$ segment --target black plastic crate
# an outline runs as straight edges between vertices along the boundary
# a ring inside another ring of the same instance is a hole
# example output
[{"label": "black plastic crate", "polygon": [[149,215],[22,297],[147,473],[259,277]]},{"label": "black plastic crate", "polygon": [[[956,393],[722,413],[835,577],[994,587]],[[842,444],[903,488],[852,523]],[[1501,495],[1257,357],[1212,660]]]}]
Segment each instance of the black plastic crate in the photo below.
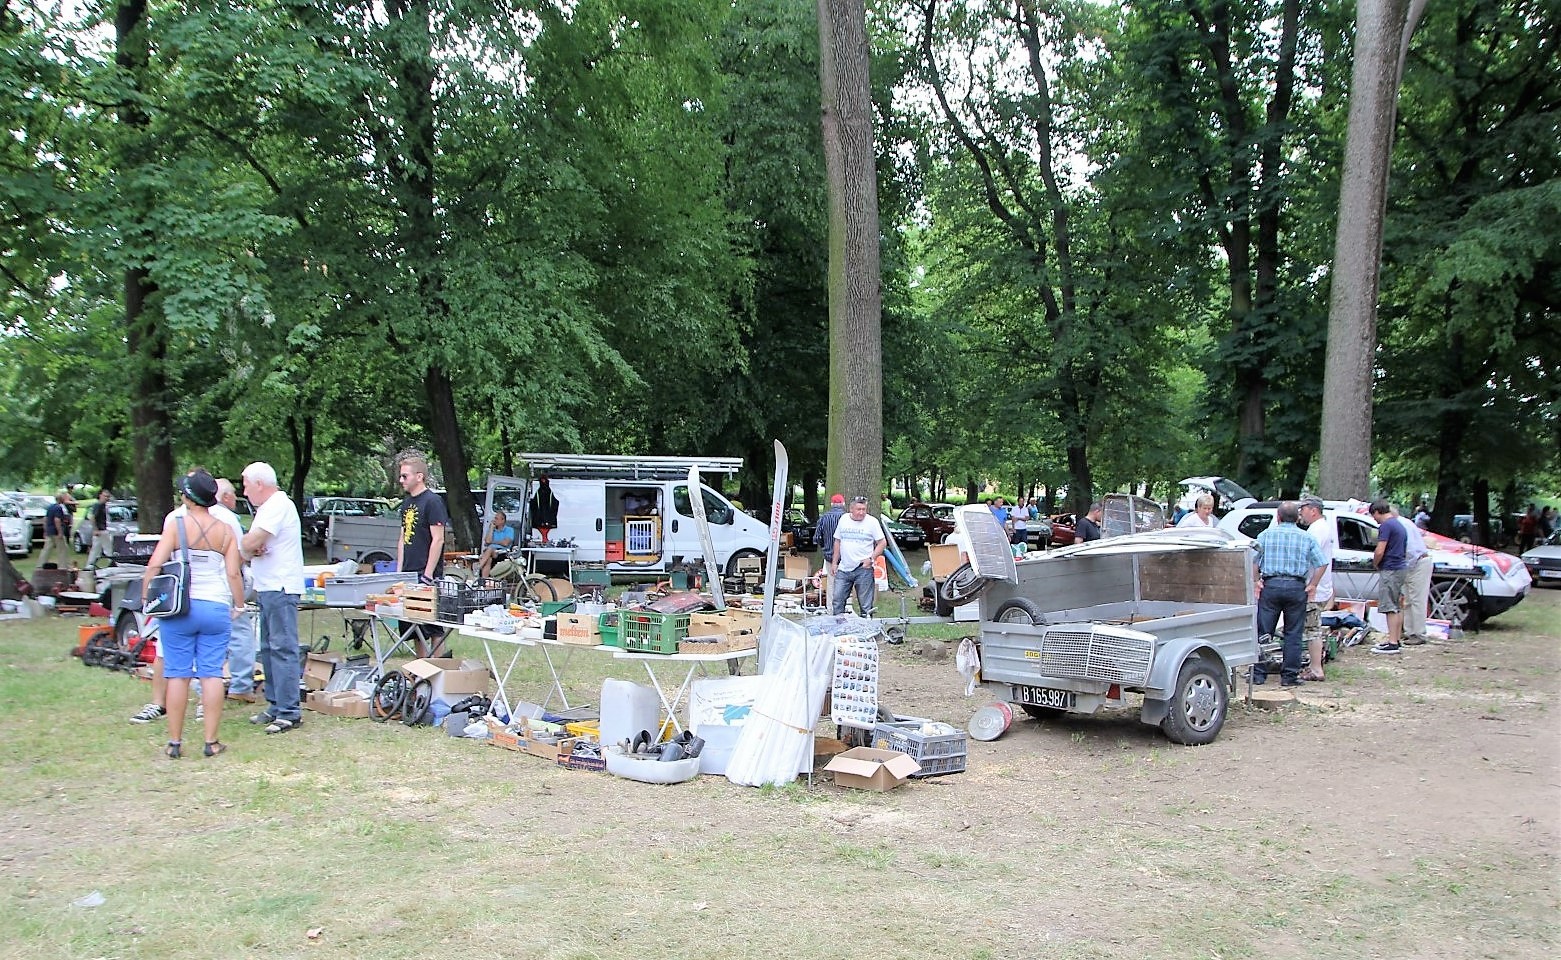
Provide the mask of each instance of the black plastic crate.
[{"label": "black plastic crate", "polygon": [[485,608],[489,605],[506,603],[504,582],[494,579],[479,579],[466,582],[443,579],[436,581],[437,595],[436,615],[438,620],[451,623],[460,623],[465,615]]}]

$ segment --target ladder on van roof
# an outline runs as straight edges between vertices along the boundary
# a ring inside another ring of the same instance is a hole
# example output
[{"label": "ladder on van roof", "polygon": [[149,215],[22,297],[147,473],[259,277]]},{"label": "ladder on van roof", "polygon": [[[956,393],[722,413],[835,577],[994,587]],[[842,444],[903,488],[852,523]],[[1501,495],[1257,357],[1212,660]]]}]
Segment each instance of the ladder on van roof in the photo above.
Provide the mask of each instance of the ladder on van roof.
[{"label": "ladder on van roof", "polygon": [[652,480],[686,479],[690,468],[697,467],[701,474],[735,475],[741,468],[743,461],[740,457],[691,458],[652,456],[629,456],[523,453],[520,458],[527,463],[533,476],[544,473],[551,478],[586,478]]}]

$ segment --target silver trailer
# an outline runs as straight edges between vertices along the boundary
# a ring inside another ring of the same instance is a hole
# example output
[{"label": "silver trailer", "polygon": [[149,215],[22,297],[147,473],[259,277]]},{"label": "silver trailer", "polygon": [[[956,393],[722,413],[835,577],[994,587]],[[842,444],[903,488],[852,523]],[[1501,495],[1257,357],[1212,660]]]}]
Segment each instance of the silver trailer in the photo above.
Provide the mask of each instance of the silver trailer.
[{"label": "silver trailer", "polygon": [[[1142,696],[1141,721],[1161,727],[1171,741],[1203,745],[1216,739],[1225,719],[1236,670],[1259,660],[1250,552],[1224,535],[1162,529],[1081,544],[1016,561],[1009,576],[988,575],[979,593],[982,613],[980,644],[982,685],[996,698],[1014,703],[1035,718],[1062,713],[1090,714],[1123,703],[1129,693]],[[1001,565],[989,562],[984,568],[994,572]]]}]

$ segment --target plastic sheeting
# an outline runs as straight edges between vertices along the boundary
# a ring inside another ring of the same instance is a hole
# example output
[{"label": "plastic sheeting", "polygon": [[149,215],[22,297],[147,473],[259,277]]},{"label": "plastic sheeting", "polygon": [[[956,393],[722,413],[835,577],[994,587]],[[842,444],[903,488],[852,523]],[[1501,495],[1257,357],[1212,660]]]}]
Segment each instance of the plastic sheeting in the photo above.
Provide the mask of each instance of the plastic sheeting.
[{"label": "plastic sheeting", "polygon": [[790,783],[812,767],[814,730],[831,679],[835,646],[834,636],[813,634],[806,626],[775,616],[766,621],[764,628],[765,661],[763,667],[765,683],[757,696],[732,753],[726,775],[732,783],[749,786]]}]

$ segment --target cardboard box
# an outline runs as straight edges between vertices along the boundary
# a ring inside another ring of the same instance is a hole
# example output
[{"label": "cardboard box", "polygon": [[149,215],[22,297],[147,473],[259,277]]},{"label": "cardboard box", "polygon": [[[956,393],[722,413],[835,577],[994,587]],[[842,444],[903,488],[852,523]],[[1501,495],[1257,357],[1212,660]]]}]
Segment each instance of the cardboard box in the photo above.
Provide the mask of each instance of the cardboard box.
[{"label": "cardboard box", "polygon": [[402,667],[405,672],[417,679],[431,680],[433,697],[451,703],[473,693],[487,694],[489,690],[489,672],[485,663],[474,659],[435,658],[412,660]]},{"label": "cardboard box", "polygon": [[592,614],[558,613],[557,618],[557,637],[562,643],[594,646],[600,645],[601,639],[598,615]]},{"label": "cardboard box", "polygon": [[716,613],[698,613],[691,615],[688,636],[693,637],[724,636],[730,638],[757,634],[762,623],[762,612],[733,609]]},{"label": "cardboard box", "polygon": [[823,769],[833,773],[835,783],[842,786],[877,792],[885,792],[899,786],[921,769],[919,764],[907,754],[898,751],[856,747],[835,756]]},{"label": "cardboard box", "polygon": [[338,664],[345,660],[345,655],[339,652],[328,651],[322,653],[308,652],[303,673],[305,688],[311,691],[322,691],[330,680]]},{"label": "cardboard box", "polygon": [[784,558],[783,576],[788,579],[805,580],[811,573],[811,561],[807,556],[795,555],[789,555]]},{"label": "cardboard box", "polygon": [[550,762],[557,763],[563,758],[572,756],[575,744],[578,738],[561,738],[555,741],[520,740],[520,751],[541,758]]},{"label": "cardboard box", "polygon": [[944,580],[960,566],[958,544],[929,544],[927,548],[932,568],[932,576],[934,580]]},{"label": "cardboard box", "polygon": [[500,725],[490,725],[491,737],[488,741],[490,745],[503,749],[519,752],[521,748],[521,740],[516,732]]},{"label": "cardboard box", "polygon": [[369,699],[358,691],[316,691],[311,693],[305,703],[308,708],[323,715],[347,718],[369,718],[371,714]]}]

